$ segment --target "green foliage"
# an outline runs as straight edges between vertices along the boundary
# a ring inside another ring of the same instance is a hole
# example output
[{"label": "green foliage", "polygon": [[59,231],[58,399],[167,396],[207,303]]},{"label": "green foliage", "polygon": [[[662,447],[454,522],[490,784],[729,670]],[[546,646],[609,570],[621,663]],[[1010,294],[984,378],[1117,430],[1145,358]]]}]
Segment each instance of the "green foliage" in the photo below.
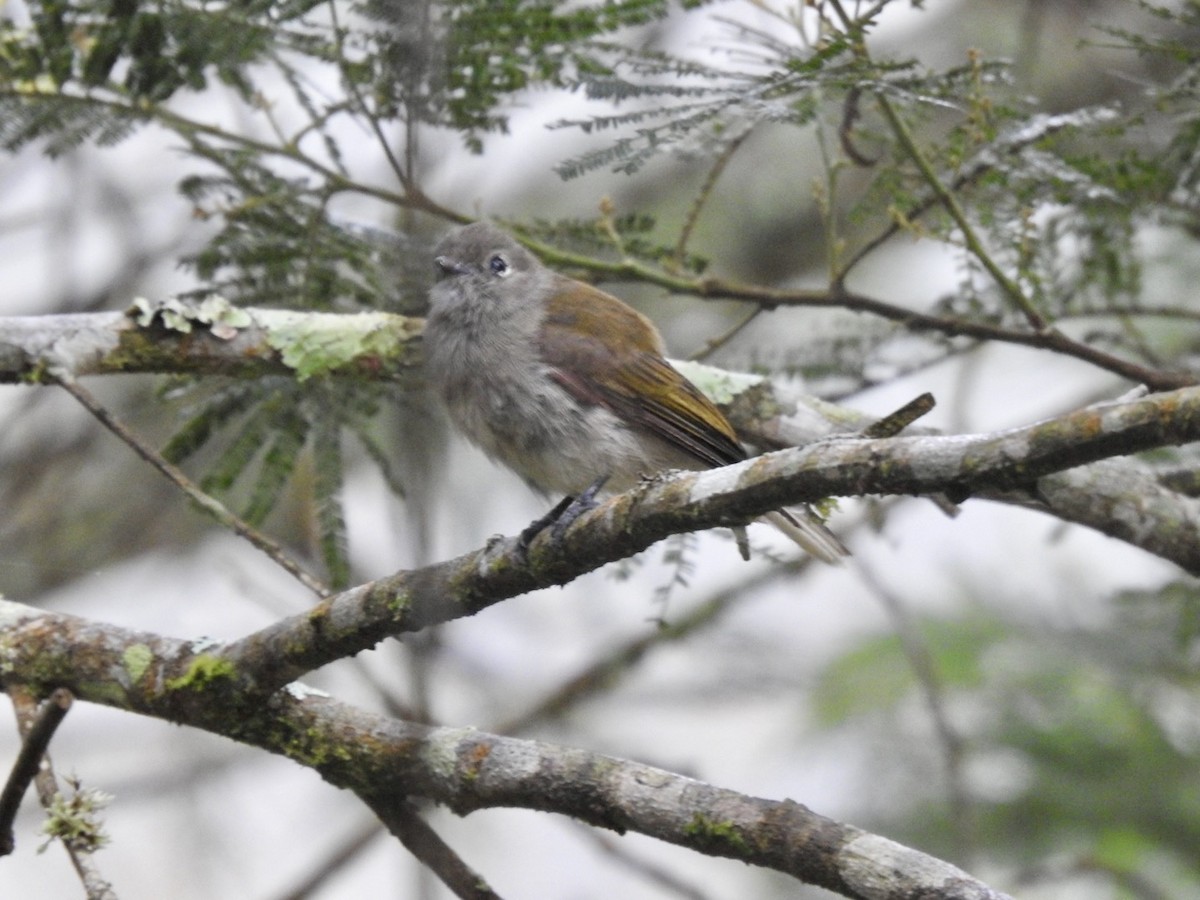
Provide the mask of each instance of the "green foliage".
[{"label": "green foliage", "polygon": [[[895,788],[906,796],[903,817],[878,824],[903,839],[951,856],[964,838],[1018,865],[1041,859],[1073,857],[1079,866],[1109,871],[1119,882],[1124,876],[1171,880],[1173,896],[1191,895],[1200,885],[1194,850],[1200,840],[1200,744],[1195,739],[1192,707],[1200,676],[1196,664],[1195,585],[1180,583],[1162,592],[1127,593],[1117,598],[1115,624],[1094,630],[1055,629],[1040,622],[1035,633],[1019,624],[977,616],[923,622],[919,634],[932,662],[933,691],[956,733],[958,749],[942,747],[927,724],[919,727],[921,738],[911,734],[914,709],[926,718],[928,685],[922,685],[896,636],[867,637],[828,665],[813,696],[820,722],[866,735],[881,730],[888,736],[880,745],[893,776],[909,767]],[[946,806],[944,779],[930,779],[930,769],[956,753],[961,772],[979,774],[958,786],[966,810],[953,822]],[[963,818],[972,823],[970,835],[963,835]],[[905,743],[920,753],[896,752]],[[1004,776],[990,775],[1000,763]]]},{"label": "green foliage", "polygon": [[304,181],[279,177],[247,151],[220,155],[219,161],[228,174],[189,177],[181,186],[182,193],[196,205],[198,215],[220,217],[224,227],[198,252],[186,260],[211,289],[249,304],[313,310],[381,307],[390,300],[390,291],[383,282],[376,249],[366,240],[328,220],[325,208],[329,193],[312,191]]},{"label": "green foliage", "polygon": [[347,430],[359,437],[369,455],[385,473],[385,480],[398,495],[404,491],[384,451],[377,445],[368,424],[378,412],[378,391],[355,383],[317,377],[302,382],[286,377],[273,377],[250,383],[220,379],[180,382],[171,395],[183,403],[187,421],[162,450],[165,457],[176,464],[198,455],[209,457],[201,486],[206,492],[235,499],[240,516],[253,526],[261,526],[286,496],[289,486],[303,491],[311,507],[313,528],[329,583],[336,589],[348,585],[350,574],[345,524],[340,495],[343,478],[342,431]]},{"label": "green foliage", "polygon": [[572,218],[555,220],[538,219],[513,226],[523,235],[556,247],[572,247],[592,255],[611,256],[615,250],[621,258],[630,258],[661,265],[671,265],[698,276],[707,269],[709,259],[697,254],[686,252],[680,260],[676,247],[669,246],[656,239],[658,223],[654,216],[642,213],[632,213],[620,216],[604,217],[586,220]]},{"label": "green foliage", "polygon": [[602,75],[611,71],[602,37],[626,27],[646,24],[666,16],[669,6],[666,0],[612,0],[603,4],[583,5],[544,0],[468,0],[446,5],[445,18],[447,28],[445,102],[448,123],[466,137],[469,146],[478,151],[482,150],[481,133],[507,129],[507,118],[496,109],[513,95],[537,85],[565,86],[582,75]]},{"label": "green foliage", "polygon": [[152,103],[166,100],[180,90],[200,91],[208,87],[210,72],[248,98],[253,88],[248,68],[274,52],[282,30],[292,27],[318,2],[240,4],[218,10],[176,0],[164,0],[151,4],[128,0],[72,0],[30,4],[32,28],[21,30],[8,23],[0,34],[0,80],[16,85],[50,81],[46,88],[65,96],[101,87]]},{"label": "green foliage", "polygon": [[[812,693],[815,714],[823,726],[841,726],[859,717],[890,710],[915,693],[918,683],[913,661],[907,654],[902,640],[894,634],[866,639],[827,668]],[[985,653],[1007,633],[1001,624],[985,618],[975,620],[948,622],[933,620],[922,623],[921,636],[932,657],[932,664],[944,689],[948,691],[970,691],[979,689],[986,681],[980,665]]]}]

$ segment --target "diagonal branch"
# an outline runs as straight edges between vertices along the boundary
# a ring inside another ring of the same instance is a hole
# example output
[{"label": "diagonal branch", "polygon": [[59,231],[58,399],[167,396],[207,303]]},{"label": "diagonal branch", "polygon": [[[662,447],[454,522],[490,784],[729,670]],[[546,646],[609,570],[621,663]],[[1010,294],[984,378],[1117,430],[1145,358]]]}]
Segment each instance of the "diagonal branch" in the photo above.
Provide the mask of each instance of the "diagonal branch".
[{"label": "diagonal branch", "polygon": [[[31,710],[27,727],[22,727],[23,737],[22,744],[9,776],[0,795],[0,856],[10,855],[15,847],[13,825],[21,802],[29,786],[37,776],[52,737],[70,709],[73,699],[69,691],[58,689],[53,692],[44,704]],[[24,699],[15,695],[13,700],[19,711]],[[19,716],[24,725],[25,716]]]},{"label": "diagonal branch", "polygon": [[465,900],[501,900],[500,896],[452,850],[421,816],[411,801],[402,797],[383,797],[360,793],[360,798],[372,809],[387,828],[418,860],[437,876],[454,895]]},{"label": "diagonal branch", "polygon": [[[50,371],[78,375],[120,372],[198,372],[250,377],[281,373],[304,379],[318,374],[415,382],[419,366],[420,320],[382,313],[346,315],[236,308],[215,299],[193,307],[180,304],[138,305],[144,325],[120,312],[0,319],[0,382],[48,380]],[[1104,478],[1079,470],[1049,476],[1040,483],[1038,494],[978,490],[977,495],[1036,508],[1120,538],[1196,572],[1196,552],[1189,537],[1200,517],[1199,502],[1160,485],[1148,467],[1127,459],[1105,463]],[[763,448],[802,445],[834,433],[861,430],[866,418],[853,410],[819,401],[764,378],[681,364],[687,375],[721,404],[742,436]],[[1148,385],[1190,384],[1190,377],[1130,370],[1129,376],[1151,375]],[[856,493],[844,487],[826,495]]]},{"label": "diagonal branch", "polygon": [[[293,687],[266,699],[217,689],[229,686],[220,669],[182,641],[0,601],[0,657],[5,658],[11,684],[30,671],[41,681],[67,686],[81,699],[198,727],[292,759],[317,771],[330,784],[353,791],[377,809],[418,795],[446,805],[459,815],[483,808],[514,807],[567,815],[598,827],[643,834],[703,853],[771,868],[851,898],[939,897],[948,900],[1005,900],[1006,896],[949,864],[853,826],[831,820],[794,801],[757,798],[643,764],[543,742],[507,738],[471,729],[435,727],[387,718]],[[195,677],[168,677],[183,668]]]},{"label": "diagonal branch", "polygon": [[231,511],[216,498],[202,490],[176,466],[172,464],[140,438],[69,374],[52,374],[53,378],[107,429],[182,491],[201,509],[210,515],[221,525],[249,542],[315,594],[320,595],[328,592],[329,588],[321,579],[309,572],[277,542]]},{"label": "diagonal branch", "polygon": [[[478,551],[420,569],[400,572],[335,595],[304,614],[287,618],[224,648],[220,657],[262,691],[272,691],[318,667],[373,646],[382,639],[476,613],[503,600],[540,588],[564,584],[611,561],[631,556],[672,533],[744,523],[776,508],[837,496],[945,493],[957,502],[981,493],[1036,490],[1040,478],[1115,455],[1200,440],[1200,387],[1089,408],[1040,423],[995,434],[838,440],[780,451],[710,472],[670,474],[655,478],[581,516],[557,541],[542,533],[524,555],[515,538],[500,538]],[[1193,574],[1200,574],[1200,549],[1193,525],[1169,557]]]},{"label": "diagonal branch", "polygon": [[[60,805],[62,798],[57,776],[46,750],[55,731],[73,704],[75,698],[70,691],[62,687],[55,689],[40,707],[30,685],[11,679],[3,687],[12,700],[24,742],[11,778],[5,789],[5,798],[0,804],[18,803],[32,778],[40,800],[51,820],[61,815]],[[55,830],[81,882],[88,900],[116,900],[117,894],[102,875],[92,856],[101,841],[99,825],[92,816],[75,809],[72,837]],[[11,852],[11,819],[4,826],[7,832],[4,836]],[[79,784],[75,782],[76,800],[80,797]],[[2,814],[7,818],[10,810],[6,809]],[[15,816],[15,804],[10,811]]]}]

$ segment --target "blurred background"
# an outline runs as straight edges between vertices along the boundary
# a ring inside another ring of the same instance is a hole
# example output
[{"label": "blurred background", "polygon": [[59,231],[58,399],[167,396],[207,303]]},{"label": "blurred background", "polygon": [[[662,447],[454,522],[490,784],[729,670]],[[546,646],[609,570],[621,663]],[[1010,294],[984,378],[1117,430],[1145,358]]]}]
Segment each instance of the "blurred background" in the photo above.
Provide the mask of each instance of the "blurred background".
[{"label": "blurred background", "polygon": [[[1000,888],[1025,897],[1184,897],[1200,888],[1200,739],[1193,585],[1177,567],[1098,533],[1019,508],[969,500],[953,520],[925,500],[842,501],[830,522],[854,551],[854,564],[838,569],[804,565],[768,528],[752,532],[756,558],[745,564],[726,532],[679,537],[561,588],[533,594],[316,672],[306,681],[362,706],[457,726],[476,726],[640,760],[760,797],[786,798],[951,860]],[[6,385],[0,391],[0,590],[9,599],[177,637],[233,638],[311,605],[314,598],[250,547],[218,529],[58,389]],[[121,897],[239,898],[446,897],[354,799],[292,763],[201,733],[77,704],[51,747],[57,768],[115,796],[105,816],[111,842],[95,859]],[[48,159],[40,141],[0,158],[0,315],[15,316],[126,308],[137,295],[158,300],[208,283],[180,260],[200,253],[220,230],[219,207],[179,193],[197,163],[175,133],[148,126],[110,148],[84,142]],[[706,360],[729,369],[767,371],[869,415],[884,415],[926,390],[939,401],[923,424],[951,433],[1000,430],[1120,395],[1132,385],[1077,361],[1014,346],[938,347],[848,311],[793,308],[763,313]],[[685,142],[628,176],[604,166],[564,181],[554,167],[612,141],[612,133],[546,125],[601,114],[610,107],[579,92],[545,87],[515,96],[505,133],[486,133],[476,154],[453,129],[421,126],[418,143],[396,128],[393,146],[414,153],[424,193],[448,210],[523,221],[597,217],[604,197],[620,215],[654,214],[657,235],[677,233],[714,162],[703,141]],[[1145,91],[1180,74],[1160,56],[1117,47],[1107,27],[1194,40],[1175,23],[1122,0],[889,3],[869,41],[876,59],[915,58],[923,71],[967,66],[970,55],[1007,62],[1008,92],[1049,113],[1145,103]],[[478,548],[495,532],[511,534],[545,511],[543,500],[453,436],[419,389],[406,384],[379,395],[373,435],[407,494],[398,498],[364,446],[346,437],[341,489],[351,583]],[[464,818],[430,808],[431,823],[505,897],[828,897],[783,876],[526,811],[483,811]],[[691,246],[720,275],[780,288],[827,285],[828,154],[836,152],[837,106],[825,125],[761,124],[747,131],[698,218]],[[746,27],[798,46],[820,31],[800,5],[722,1],[621,32],[621,40],[722,66],[737,63]],[[921,310],[959,294],[975,277],[952,242],[900,233],[853,268],[851,289]],[[383,306],[419,314],[432,273],[428,250],[450,223],[360,195],[333,197],[327,211],[339,220],[398,230]],[[165,445],[197,401],[197,388],[134,375],[91,379],[87,386],[152,444]],[[748,310],[632,284],[604,285],[656,319],[674,356],[685,357],[729,330]],[[0,897],[68,898],[82,893],[59,845],[37,855],[41,811],[29,796],[18,824],[18,853],[0,862]],[[1156,301],[1197,310],[1195,234],[1148,223],[1138,235],[1141,288]],[[262,525],[305,559],[318,560],[317,461],[303,454]],[[217,82],[171,100],[191,118],[265,136],[296,112],[285,102],[255,110]],[[347,124],[338,132],[342,163],[359,181],[395,189],[396,178],[372,134]],[[858,210],[872,172],[845,166],[833,201],[851,242],[877,232],[887,212]],[[338,74],[316,64],[302,73],[315,95],[337,95]],[[12,760],[19,743],[14,726],[0,727],[0,760]],[[392,8],[397,34],[433,7]],[[931,131],[963,110],[947,107],[920,124]],[[13,2],[2,11],[15,22],[28,12]],[[586,671],[585,691],[563,687]],[[235,507],[251,489],[230,489]]]}]

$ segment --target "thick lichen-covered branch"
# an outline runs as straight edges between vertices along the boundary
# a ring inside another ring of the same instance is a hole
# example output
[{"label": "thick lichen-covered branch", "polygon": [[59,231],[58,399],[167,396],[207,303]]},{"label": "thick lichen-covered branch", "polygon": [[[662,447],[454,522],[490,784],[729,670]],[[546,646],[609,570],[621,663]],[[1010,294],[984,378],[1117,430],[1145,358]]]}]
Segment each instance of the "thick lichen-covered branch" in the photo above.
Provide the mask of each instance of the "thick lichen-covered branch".
[{"label": "thick lichen-covered branch", "polygon": [[416,350],[421,320],[381,312],[342,314],[234,307],[218,296],[199,303],[136,301],[129,311],[0,318],[0,382],[41,382],[52,371],[75,376],[126,373],[192,373],[252,377],[287,373],[301,380],[323,374],[392,379],[407,377],[418,365]]},{"label": "thick lichen-covered branch", "polygon": [[1000,900],[1005,896],[943,861],[818,814],[795,801],[756,798],[647,765],[564,746],[499,736],[472,729],[433,727],[380,716],[293,686],[265,698],[241,692],[209,655],[184,642],[0,601],[0,677],[7,684],[68,687],[81,699],[197,727],[290,758],[319,772],[327,782],[365,797],[375,809],[420,796],[444,804],[461,815],[484,808],[515,807],[555,813],[621,832],[634,831],[704,853],[771,868],[852,898],[897,898],[921,895],[968,900]]},{"label": "thick lichen-covered branch", "polygon": [[[498,539],[484,549],[417,570],[404,571],[332,596],[307,613],[285,619],[226,648],[224,652],[262,690],[272,690],[321,665],[371,647],[383,638],[471,615],[498,602],[539,588],[566,583],[611,561],[628,557],[672,533],[746,522],[783,505],[817,501],[827,496],[948,494],[954,499],[1016,491],[1037,494],[1040,479],[1115,455],[1200,440],[1200,387],[1083,410],[1025,427],[993,434],[836,440],[772,453],[715,471],[663,475],[584,514],[558,539],[542,533],[526,552],[515,539]],[[1191,573],[1200,574],[1200,515],[1192,508],[1182,539],[1172,545],[1174,561]]]},{"label": "thick lichen-covered branch", "polygon": [[[349,315],[237,308],[214,296],[198,304],[137,302],[127,313],[105,313],[0,319],[0,381],[51,381],[56,377],[128,372],[199,372],[250,378],[282,373],[301,379],[327,375],[415,382],[419,381],[421,320],[385,313]],[[1196,522],[1199,508],[1195,499],[1162,487],[1147,466],[1125,459],[1110,461],[1099,479],[1082,471],[1048,475],[1033,494],[1031,480],[1001,488],[972,486],[973,495],[1037,508],[1119,538],[1196,571],[1196,548],[1188,524]],[[762,448],[803,445],[830,435],[861,430],[870,420],[854,410],[821,401],[769,379],[680,362],[683,371],[724,408],[740,434]],[[914,454],[939,445],[919,445],[911,449]],[[1117,442],[1113,454],[1130,453]]]}]

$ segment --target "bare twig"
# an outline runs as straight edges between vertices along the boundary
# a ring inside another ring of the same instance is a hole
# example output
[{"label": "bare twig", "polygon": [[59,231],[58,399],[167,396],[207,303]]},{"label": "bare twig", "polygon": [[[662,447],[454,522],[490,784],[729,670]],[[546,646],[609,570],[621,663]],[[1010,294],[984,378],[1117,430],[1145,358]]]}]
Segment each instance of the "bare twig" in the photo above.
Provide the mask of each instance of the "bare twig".
[{"label": "bare twig", "polygon": [[[20,716],[23,722],[32,719],[21,727],[23,738],[22,745],[0,797],[0,856],[10,855],[15,846],[13,825],[22,799],[38,772],[55,731],[70,709],[73,699],[71,692],[59,687],[31,716]],[[18,697],[14,696],[14,703],[23,705]]]},{"label": "bare twig", "polygon": [[726,344],[740,333],[766,310],[761,306],[755,306],[737,322],[723,333],[706,341],[704,345],[691,353],[686,358],[692,361],[701,361]]},{"label": "bare twig", "polygon": [[499,895],[451,849],[421,816],[411,801],[405,798],[377,796],[371,794],[359,795],[373,809],[390,832],[425,866],[436,875],[461,900],[500,900]]},{"label": "bare twig", "polygon": [[898,434],[932,410],[935,405],[935,399],[931,393],[925,392],[902,406],[893,412],[869,425],[860,432],[862,437],[873,438],[891,437]]},{"label": "bare twig", "polygon": [[[22,749],[12,774],[16,776],[18,767],[26,771],[32,763],[33,778],[41,804],[48,811],[52,810],[60,796],[60,791],[46,747],[74,701],[73,692],[61,687],[55,690],[47,701],[39,707],[36,697],[23,685],[9,683],[4,686],[13,703],[23,741]],[[100,873],[92,857],[92,849],[64,837],[61,842],[83,886],[88,900],[117,900],[116,893]],[[5,790],[6,803],[11,784],[17,805],[30,782],[25,780],[18,790],[11,775]],[[11,821],[8,821],[1,838],[12,842]],[[15,817],[15,805],[11,812]]]},{"label": "bare twig", "polygon": [[932,653],[923,636],[915,626],[902,600],[886,587],[869,567],[859,560],[856,567],[864,582],[873,592],[888,615],[928,711],[941,748],[954,837],[958,850],[957,857],[968,861],[976,848],[975,818],[964,773],[964,741],[949,720],[943,688]]},{"label": "bare twig", "polygon": [[855,146],[852,135],[854,124],[861,115],[860,106],[861,88],[855,86],[848,91],[843,106],[843,115],[838,131],[838,135],[841,147],[846,156],[856,165],[863,168],[871,168],[879,162],[879,157],[868,157]]},{"label": "bare twig", "polygon": [[[381,124],[368,105],[359,88],[358,80],[346,71],[348,64],[344,45],[343,32],[338,16],[336,3],[330,2],[327,6],[333,28],[337,50],[338,67],[342,70],[342,83],[350,93],[359,112],[367,122],[377,141],[378,146],[407,196],[415,194],[411,171],[399,161],[392,148],[392,141],[384,132]],[[409,131],[413,130],[410,122]],[[406,159],[411,160],[406,153]]]},{"label": "bare twig", "polygon": [[310,872],[299,879],[294,887],[278,896],[276,900],[306,900],[322,887],[346,865],[355,859],[376,839],[385,833],[378,820],[371,820],[337,843],[326,856],[315,862]]},{"label": "bare twig", "polygon": [[760,589],[773,582],[795,576],[813,565],[811,558],[805,557],[794,562],[775,565],[725,590],[720,591],[662,627],[644,633],[620,643],[580,670],[526,710],[494,726],[492,730],[502,734],[520,734],[537,723],[556,718],[603,691],[610,691],[638,665],[654,648],[681,640],[720,621],[722,616],[736,604],[757,596]]},{"label": "bare twig", "polygon": [[710,169],[684,219],[671,261],[676,271],[683,271],[686,257],[688,244],[702,212],[723,172],[739,149],[752,132],[753,128],[749,126],[726,144]]},{"label": "bare twig", "polygon": [[181,490],[202,509],[209,514],[220,524],[246,540],[317,595],[329,593],[329,587],[321,580],[308,572],[276,542],[236,515],[216,499],[202,490],[177,467],[172,464],[130,430],[69,374],[64,372],[54,372],[52,377],[110,431]]},{"label": "bare twig", "polygon": [[737,299],[758,304],[769,310],[784,306],[803,306],[844,309],[868,314],[899,323],[912,330],[1005,343],[1045,350],[1078,359],[1156,390],[1169,390],[1198,383],[1192,373],[1164,371],[1119,357],[1083,342],[1074,340],[1056,329],[1041,330],[1012,327],[987,321],[921,312],[849,290],[836,283],[830,288],[813,290],[785,290],[711,277],[691,278],[676,275],[631,259],[617,261],[603,260],[565,251],[547,244],[523,238],[523,242],[549,263],[585,270],[599,276],[658,285],[674,293],[714,299]]}]

